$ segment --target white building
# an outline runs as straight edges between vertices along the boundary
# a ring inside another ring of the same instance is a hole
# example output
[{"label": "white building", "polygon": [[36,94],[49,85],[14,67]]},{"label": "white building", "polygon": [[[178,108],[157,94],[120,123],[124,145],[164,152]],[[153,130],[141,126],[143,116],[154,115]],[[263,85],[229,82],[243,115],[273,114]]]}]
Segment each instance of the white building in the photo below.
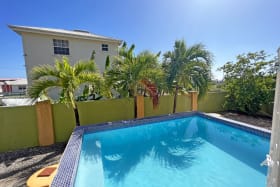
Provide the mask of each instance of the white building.
[{"label": "white building", "polygon": [[105,68],[105,63],[107,56],[116,56],[118,53],[118,48],[122,41],[117,39],[93,34],[87,31],[79,30],[75,30],[71,31],[60,29],[55,29],[35,27],[9,25],[10,28],[17,33],[22,36],[23,50],[25,61],[26,70],[28,81],[30,81],[30,72],[34,66],[42,65],[47,64],[53,65],[56,58],[61,58],[61,56],[67,56],[72,64],[80,60],[89,60],[93,51],[95,51],[95,62],[100,72],[103,72]]},{"label": "white building", "polygon": [[7,95],[24,95],[26,94],[27,80],[23,78],[1,78],[0,81],[0,94],[4,96]]}]

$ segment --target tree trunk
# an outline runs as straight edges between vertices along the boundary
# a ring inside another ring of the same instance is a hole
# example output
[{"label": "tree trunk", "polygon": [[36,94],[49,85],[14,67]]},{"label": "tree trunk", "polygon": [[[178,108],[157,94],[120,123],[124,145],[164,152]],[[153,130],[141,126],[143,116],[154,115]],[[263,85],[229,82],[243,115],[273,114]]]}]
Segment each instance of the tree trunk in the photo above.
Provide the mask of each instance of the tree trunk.
[{"label": "tree trunk", "polygon": [[134,117],[136,120],[137,116],[137,98],[138,97],[134,96]]},{"label": "tree trunk", "polygon": [[176,85],[174,98],[173,109],[173,113],[177,112],[176,111],[177,98],[179,86],[177,85]]},{"label": "tree trunk", "polygon": [[75,114],[76,126],[80,126],[80,122],[78,109],[76,104],[75,103],[75,108],[73,109]]}]

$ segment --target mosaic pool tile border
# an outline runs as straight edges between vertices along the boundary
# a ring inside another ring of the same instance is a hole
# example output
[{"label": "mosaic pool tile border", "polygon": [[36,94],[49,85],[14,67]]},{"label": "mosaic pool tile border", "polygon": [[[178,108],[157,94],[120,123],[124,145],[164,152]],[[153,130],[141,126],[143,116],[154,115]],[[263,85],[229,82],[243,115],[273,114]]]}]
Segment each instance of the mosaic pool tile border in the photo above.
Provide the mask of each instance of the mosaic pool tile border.
[{"label": "mosaic pool tile border", "polygon": [[212,116],[212,115],[200,112],[185,112],[183,113],[169,114],[167,115],[148,117],[140,119],[126,120],[96,124],[93,125],[76,127],[71,136],[66,147],[59,164],[58,171],[51,185],[53,187],[70,187],[74,186],[76,173],[77,171],[82,142],[82,138],[84,133],[96,132],[121,128],[126,128],[134,126],[138,126],[161,121],[166,120],[178,119],[197,115],[202,117],[220,122],[233,127],[238,128],[250,133],[264,137],[270,139],[271,131],[248,124],[228,119],[222,117]]}]

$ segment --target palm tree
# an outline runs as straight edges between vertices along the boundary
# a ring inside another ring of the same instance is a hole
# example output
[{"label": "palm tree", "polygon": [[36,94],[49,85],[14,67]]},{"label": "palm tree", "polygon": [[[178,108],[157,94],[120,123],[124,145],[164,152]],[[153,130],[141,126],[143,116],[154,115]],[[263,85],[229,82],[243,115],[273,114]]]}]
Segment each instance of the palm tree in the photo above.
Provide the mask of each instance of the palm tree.
[{"label": "palm tree", "polygon": [[210,78],[210,71],[212,59],[212,54],[205,49],[204,45],[200,44],[196,44],[187,48],[186,43],[182,40],[178,40],[180,41],[175,41],[174,49],[173,51],[169,51],[164,54],[164,61],[163,66],[167,75],[167,83],[169,90],[173,90],[173,87],[175,87],[174,96],[173,113],[175,113],[176,107],[177,97],[179,90],[187,90],[194,89],[199,91],[199,96],[203,95],[207,91],[208,85]]},{"label": "palm tree", "polygon": [[106,68],[107,70],[105,74],[106,79],[107,83],[117,91],[123,97],[134,97],[139,94],[146,95],[144,94],[149,94],[153,99],[154,106],[156,106],[158,101],[158,92],[157,87],[155,84],[155,78],[161,74],[161,70],[159,69],[159,65],[157,61],[159,54],[155,55],[147,51],[145,51],[136,56],[134,54],[134,50],[135,46],[133,45],[128,49],[125,42],[119,51],[119,56],[115,58],[111,66]]},{"label": "palm tree", "polygon": [[54,66],[46,65],[37,66],[32,69],[31,74],[32,84],[27,93],[33,98],[37,98],[44,94],[48,95],[48,90],[51,88],[60,88],[60,95],[59,102],[64,103],[71,106],[74,112],[76,121],[76,125],[78,126],[80,125],[79,114],[77,106],[75,99],[75,93],[82,84],[87,83],[94,85],[94,86],[102,89],[103,80],[101,76],[96,72],[96,68],[93,60],[85,61],[81,61],[72,66],[70,64],[68,58],[64,57],[60,60],[56,60]]}]

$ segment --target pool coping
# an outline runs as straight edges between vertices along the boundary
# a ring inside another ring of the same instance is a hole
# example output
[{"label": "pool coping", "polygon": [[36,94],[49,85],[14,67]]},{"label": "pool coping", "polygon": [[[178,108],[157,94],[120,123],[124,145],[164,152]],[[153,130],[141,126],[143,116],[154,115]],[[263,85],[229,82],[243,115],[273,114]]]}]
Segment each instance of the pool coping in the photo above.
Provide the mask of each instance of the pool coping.
[{"label": "pool coping", "polygon": [[145,124],[157,122],[164,120],[180,119],[185,117],[198,116],[217,121],[236,128],[241,129],[247,132],[269,139],[271,135],[271,131],[260,127],[253,126],[253,125],[237,121],[222,117],[196,111],[191,112],[187,112],[171,114],[157,116],[147,117],[139,119],[125,120],[95,124],[86,126],[80,126],[75,128],[70,137],[66,147],[62,156],[60,162],[57,173],[52,182],[51,187],[70,187],[74,186],[75,182],[75,178],[78,167],[79,158],[81,150],[82,141],[82,137],[85,132],[97,132],[101,131],[117,129],[122,128],[127,128],[133,126],[145,125]]},{"label": "pool coping", "polygon": [[237,127],[235,128],[241,129],[247,132],[261,136],[269,139],[271,135],[271,130],[269,130],[265,128],[260,127],[247,123],[234,120],[220,116],[217,116],[210,113],[201,113],[204,117],[212,119],[218,121],[222,122],[230,126]]}]

